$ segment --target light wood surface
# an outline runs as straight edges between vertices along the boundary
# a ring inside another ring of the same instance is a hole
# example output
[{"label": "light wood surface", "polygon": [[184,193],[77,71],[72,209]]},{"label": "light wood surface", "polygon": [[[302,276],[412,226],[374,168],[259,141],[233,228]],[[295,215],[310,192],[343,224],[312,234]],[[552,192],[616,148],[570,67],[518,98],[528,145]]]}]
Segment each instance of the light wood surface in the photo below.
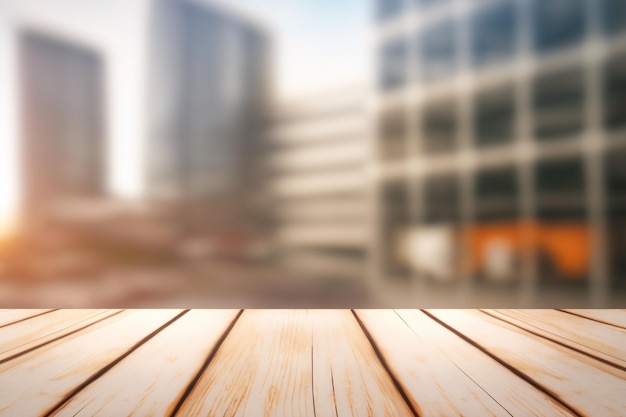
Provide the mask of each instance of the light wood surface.
[{"label": "light wood surface", "polygon": [[527,381],[557,399],[580,415],[595,416],[626,416],[626,402],[623,396],[626,391],[626,372],[558,344],[550,343],[546,340],[479,311],[439,310],[430,313],[436,318],[462,335],[506,366],[514,369]]},{"label": "light wood surface", "polygon": [[45,314],[50,312],[53,310],[45,309],[34,309],[30,310],[4,310],[0,311],[0,327],[4,327],[18,322],[27,320],[30,318]]},{"label": "light wood surface", "polygon": [[310,416],[314,417],[377,416],[626,416],[626,323],[624,310],[139,310],[0,310],[0,416]]}]

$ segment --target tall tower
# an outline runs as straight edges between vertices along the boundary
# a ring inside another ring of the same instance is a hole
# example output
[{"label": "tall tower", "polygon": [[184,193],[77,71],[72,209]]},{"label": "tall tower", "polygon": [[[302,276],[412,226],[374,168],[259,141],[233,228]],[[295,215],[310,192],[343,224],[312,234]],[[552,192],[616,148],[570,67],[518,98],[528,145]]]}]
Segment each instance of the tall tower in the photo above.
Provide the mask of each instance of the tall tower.
[{"label": "tall tower", "polygon": [[179,213],[192,221],[225,223],[232,216],[234,222],[242,221],[249,194],[251,167],[254,160],[258,125],[267,102],[268,86],[268,40],[262,29],[222,10],[200,2],[157,0],[155,4],[151,31],[149,109],[148,188],[149,196],[157,200],[184,203],[186,213]]},{"label": "tall tower", "polygon": [[96,197],[105,192],[106,185],[105,170],[104,133],[103,70],[100,57],[92,50],[73,43],[33,32],[26,31],[19,33],[20,67],[22,110],[22,168],[24,207],[32,215],[58,200],[70,197]]},{"label": "tall tower", "polygon": [[239,188],[243,179],[241,173],[245,171],[246,144],[251,142],[250,134],[258,112],[262,109],[267,87],[266,70],[267,40],[262,31],[256,27],[207,5],[189,2],[156,1],[153,23],[151,57],[151,123],[152,131],[149,188],[153,195],[205,198],[231,192]]}]

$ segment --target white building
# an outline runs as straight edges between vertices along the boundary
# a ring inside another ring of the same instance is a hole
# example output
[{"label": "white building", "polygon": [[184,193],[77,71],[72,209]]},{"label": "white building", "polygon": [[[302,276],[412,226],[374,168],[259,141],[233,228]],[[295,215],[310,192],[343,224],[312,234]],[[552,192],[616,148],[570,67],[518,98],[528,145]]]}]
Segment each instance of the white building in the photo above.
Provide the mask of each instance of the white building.
[{"label": "white building", "polygon": [[259,165],[260,197],[272,240],[281,264],[301,272],[310,272],[319,276],[363,278],[365,274],[371,217],[366,166],[370,151],[370,137],[367,122],[366,91],[361,88],[346,88],[278,104],[273,110],[265,134]]}]

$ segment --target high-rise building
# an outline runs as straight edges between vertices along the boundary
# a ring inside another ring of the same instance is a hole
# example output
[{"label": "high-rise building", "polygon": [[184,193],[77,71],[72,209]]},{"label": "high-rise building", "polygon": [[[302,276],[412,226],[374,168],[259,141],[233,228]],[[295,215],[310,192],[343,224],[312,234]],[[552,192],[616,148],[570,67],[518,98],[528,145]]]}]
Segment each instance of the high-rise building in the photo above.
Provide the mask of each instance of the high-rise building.
[{"label": "high-rise building", "polygon": [[149,117],[150,136],[148,191],[151,196],[175,199],[179,197],[199,201],[244,197],[249,183],[249,170],[254,152],[255,137],[268,97],[268,40],[262,29],[236,16],[201,3],[160,0],[153,16],[153,37],[150,86],[149,94],[152,112]]},{"label": "high-rise building", "polygon": [[626,3],[619,0],[377,0],[377,92],[374,106],[378,129],[374,171],[379,173],[376,185],[378,223],[373,270],[381,287],[399,286],[400,294],[414,287],[425,305],[549,305],[606,306],[623,294],[626,281],[624,242],[626,213],[623,198],[626,157],[625,113],[626,45]]},{"label": "high-rise building", "polygon": [[[268,38],[261,27],[236,13],[202,0],[156,0],[89,2],[78,0],[47,2],[36,0],[7,0],[1,5],[4,15],[0,47],[6,68],[18,66],[19,87],[9,101],[17,107],[20,102],[19,137],[9,139],[20,143],[23,203],[37,210],[44,210],[58,199],[111,196],[189,201],[218,199],[241,202],[245,199],[255,128],[268,93]],[[14,80],[3,75],[0,86],[7,86]]]},{"label": "high-rise building", "polygon": [[104,193],[105,181],[103,95],[103,67],[99,56],[88,49],[44,36],[35,32],[24,31],[19,36],[22,113],[22,155],[21,162],[24,196],[24,206],[27,211],[33,212],[55,200],[70,197],[95,197]]}]

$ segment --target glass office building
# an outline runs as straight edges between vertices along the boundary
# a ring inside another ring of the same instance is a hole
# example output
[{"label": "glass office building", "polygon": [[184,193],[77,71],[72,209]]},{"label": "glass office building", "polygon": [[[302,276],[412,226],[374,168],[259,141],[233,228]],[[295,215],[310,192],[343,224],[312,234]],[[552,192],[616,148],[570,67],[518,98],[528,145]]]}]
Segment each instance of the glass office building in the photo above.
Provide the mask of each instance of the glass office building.
[{"label": "glass office building", "polygon": [[52,201],[69,197],[99,197],[105,192],[104,122],[103,101],[103,64],[100,56],[91,49],[32,31],[23,31],[19,38],[19,68],[21,76],[21,101],[22,119],[21,168],[23,191],[23,207],[31,214],[38,211]]},{"label": "glass office building", "polygon": [[377,150],[372,163],[378,173],[375,189],[377,213],[374,274],[381,287],[413,288],[436,306],[438,294],[450,304],[539,306],[546,305],[609,306],[625,294],[626,270],[624,243],[626,235],[626,206],[624,202],[626,151],[626,2],[617,0],[378,0],[376,10],[377,91],[375,101]]},{"label": "glass office building", "polygon": [[246,192],[259,122],[269,99],[269,41],[264,29],[216,6],[202,2],[158,0],[154,6],[149,82],[150,111],[149,116],[150,136],[148,190],[150,195],[157,198],[186,198],[194,200],[210,200],[216,198],[238,198]]}]

